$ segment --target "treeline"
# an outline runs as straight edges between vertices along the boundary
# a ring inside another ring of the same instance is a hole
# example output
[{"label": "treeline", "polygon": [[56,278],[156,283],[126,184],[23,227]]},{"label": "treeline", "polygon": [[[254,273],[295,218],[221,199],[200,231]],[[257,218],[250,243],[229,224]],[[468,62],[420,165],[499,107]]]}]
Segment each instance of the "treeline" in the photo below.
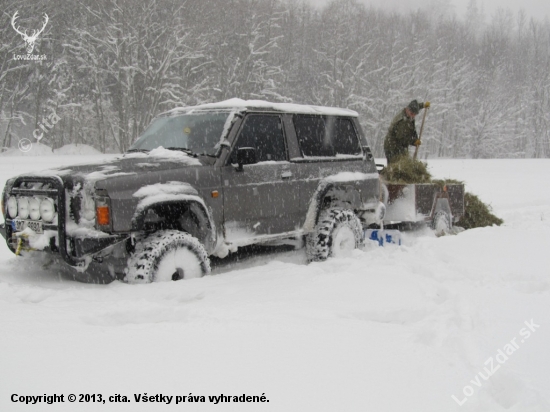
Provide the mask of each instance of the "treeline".
[{"label": "treeline", "polygon": [[[489,19],[483,17],[472,0],[465,19],[450,15],[444,5],[406,14],[391,13],[367,7],[355,0],[333,0],[321,9],[299,0],[82,0],[78,2],[43,0],[32,2],[1,0],[2,22],[0,26],[0,147],[15,147],[22,138],[33,139],[33,130],[43,132],[43,142],[55,148],[70,143],[87,143],[102,151],[125,151],[156,114],[174,107],[217,101],[233,97],[344,107],[356,110],[375,154],[382,157],[383,138],[393,115],[413,98],[432,101],[424,132],[422,157],[550,157],[550,22],[527,18],[525,14],[500,11]],[[10,22],[17,10],[20,29],[28,28],[28,33],[41,26],[46,12],[50,22],[37,39],[33,54],[47,56],[43,61],[18,60],[16,56],[26,54],[25,44]],[[43,124],[53,112],[60,119],[51,128]]]}]

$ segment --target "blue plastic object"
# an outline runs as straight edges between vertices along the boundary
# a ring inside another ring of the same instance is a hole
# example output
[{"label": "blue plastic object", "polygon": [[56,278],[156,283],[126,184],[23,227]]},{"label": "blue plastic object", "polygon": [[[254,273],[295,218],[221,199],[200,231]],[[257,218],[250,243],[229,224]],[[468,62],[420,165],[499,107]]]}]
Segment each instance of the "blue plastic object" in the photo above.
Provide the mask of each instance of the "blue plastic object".
[{"label": "blue plastic object", "polygon": [[402,243],[401,233],[397,230],[368,229],[364,231],[365,239],[372,240],[378,242],[379,246],[383,246],[386,244],[390,244],[401,245]]}]

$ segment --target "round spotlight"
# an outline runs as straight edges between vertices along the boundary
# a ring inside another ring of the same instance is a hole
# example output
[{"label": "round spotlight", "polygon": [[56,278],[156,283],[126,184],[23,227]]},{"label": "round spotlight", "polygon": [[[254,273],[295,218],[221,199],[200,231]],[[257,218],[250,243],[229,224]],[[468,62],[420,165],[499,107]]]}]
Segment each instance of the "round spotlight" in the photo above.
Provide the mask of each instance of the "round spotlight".
[{"label": "round spotlight", "polygon": [[40,209],[41,199],[37,198],[38,197],[34,197],[30,199],[29,204],[29,215],[31,219],[36,221],[40,219]]},{"label": "round spotlight", "polygon": [[8,213],[11,218],[16,218],[18,213],[18,207],[17,200],[15,196],[12,196],[8,199],[7,204],[7,209]]},{"label": "round spotlight", "polygon": [[47,222],[51,222],[54,220],[56,212],[55,211],[55,204],[52,198],[44,198],[40,204],[40,206],[39,210],[43,220]]},{"label": "round spotlight", "polygon": [[29,216],[29,198],[25,197],[20,197],[18,203],[18,217],[22,219],[27,219]]}]

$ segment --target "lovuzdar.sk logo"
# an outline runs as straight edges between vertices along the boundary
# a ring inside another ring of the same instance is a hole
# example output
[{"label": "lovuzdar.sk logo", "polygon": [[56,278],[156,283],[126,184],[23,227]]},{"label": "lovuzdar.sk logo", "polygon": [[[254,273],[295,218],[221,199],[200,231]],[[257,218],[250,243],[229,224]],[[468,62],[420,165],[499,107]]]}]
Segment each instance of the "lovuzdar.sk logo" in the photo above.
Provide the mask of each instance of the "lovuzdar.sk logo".
[{"label": "lovuzdar.sk logo", "polygon": [[35,45],[35,43],[38,37],[44,30],[49,20],[48,14],[44,13],[43,20],[43,26],[39,29],[33,29],[31,35],[27,34],[28,29],[24,29],[24,31],[22,31],[17,23],[18,11],[16,11],[11,20],[12,27],[17,33],[21,35],[25,43],[25,46],[27,53],[26,55],[14,55],[14,60],[45,60],[47,56],[43,55],[32,55]]}]

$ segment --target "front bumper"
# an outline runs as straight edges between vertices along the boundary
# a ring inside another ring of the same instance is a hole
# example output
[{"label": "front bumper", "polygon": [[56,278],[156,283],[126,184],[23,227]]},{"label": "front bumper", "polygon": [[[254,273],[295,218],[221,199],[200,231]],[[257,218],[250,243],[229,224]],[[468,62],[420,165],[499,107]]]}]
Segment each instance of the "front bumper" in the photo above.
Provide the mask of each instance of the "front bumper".
[{"label": "front bumper", "polygon": [[[130,235],[113,235],[102,237],[73,237],[65,236],[65,248],[59,243],[59,229],[55,226],[55,231],[58,235],[50,238],[49,246],[44,247],[43,251],[49,252],[60,253],[62,257],[66,256],[70,256],[71,260],[63,259],[72,266],[77,266],[79,262],[87,256],[95,255],[103,250],[115,245],[128,239]],[[15,251],[17,241],[16,234],[11,227],[8,220],[8,224],[0,224],[0,232],[11,250]],[[36,250],[31,248],[26,237],[22,237],[26,250]],[[46,228],[51,230],[53,227],[46,226]],[[64,253],[62,249],[65,249]]]},{"label": "front bumper", "polygon": [[129,235],[110,235],[112,236],[97,238],[75,238],[71,239],[74,249],[74,256],[80,259],[86,256],[93,255],[98,253],[110,247],[125,241],[129,238]]}]

